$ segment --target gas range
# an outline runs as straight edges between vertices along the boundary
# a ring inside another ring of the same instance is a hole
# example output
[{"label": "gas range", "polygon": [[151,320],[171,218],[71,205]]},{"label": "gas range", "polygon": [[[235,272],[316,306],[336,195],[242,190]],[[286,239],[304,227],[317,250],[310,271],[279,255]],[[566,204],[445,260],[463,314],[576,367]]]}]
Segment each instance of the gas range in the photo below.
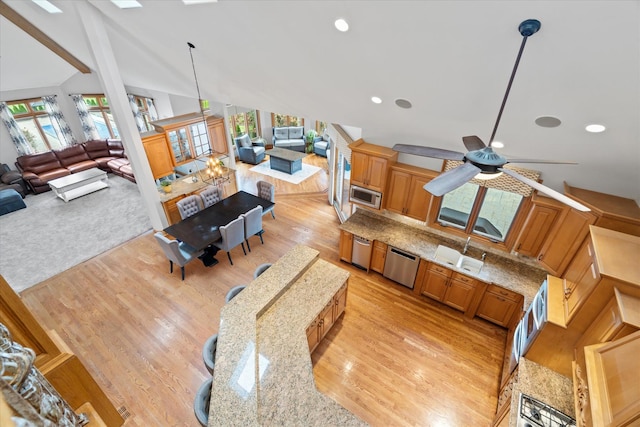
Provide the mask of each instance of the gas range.
[{"label": "gas range", "polygon": [[520,394],[520,398],[518,410],[518,416],[517,427],[575,427],[576,423],[574,419],[554,408],[525,394]]}]

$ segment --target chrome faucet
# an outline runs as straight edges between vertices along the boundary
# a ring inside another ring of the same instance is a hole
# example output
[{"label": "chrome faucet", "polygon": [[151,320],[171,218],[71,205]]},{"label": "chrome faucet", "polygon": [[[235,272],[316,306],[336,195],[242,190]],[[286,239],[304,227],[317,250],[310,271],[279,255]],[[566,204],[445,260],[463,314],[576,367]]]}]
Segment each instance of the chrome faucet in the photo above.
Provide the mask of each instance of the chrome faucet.
[{"label": "chrome faucet", "polygon": [[465,244],[463,249],[462,254],[466,254],[467,251],[470,243],[471,237],[472,236],[469,236]]}]

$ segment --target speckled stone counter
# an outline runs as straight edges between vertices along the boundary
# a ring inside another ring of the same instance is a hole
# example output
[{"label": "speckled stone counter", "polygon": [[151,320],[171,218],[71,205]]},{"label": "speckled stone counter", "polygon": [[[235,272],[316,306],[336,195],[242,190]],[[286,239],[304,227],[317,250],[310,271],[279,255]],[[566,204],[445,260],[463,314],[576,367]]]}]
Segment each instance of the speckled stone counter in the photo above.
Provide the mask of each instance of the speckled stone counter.
[{"label": "speckled stone counter", "polygon": [[488,253],[480,273],[474,274],[447,264],[439,263],[433,259],[438,245],[442,244],[461,251],[465,243],[435,233],[423,228],[419,228],[363,209],[359,209],[339,228],[370,240],[377,240],[419,256],[426,260],[440,264],[448,268],[488,283],[492,283],[519,293],[524,296],[524,308],[528,307],[546,276],[547,272],[529,263],[493,253],[488,249],[483,249],[480,244],[472,240],[468,255],[479,259],[483,250]]},{"label": "speckled stone counter", "polygon": [[509,426],[516,426],[520,394],[523,393],[551,406],[556,409],[575,419],[575,414],[573,388],[572,380],[556,372],[529,360],[525,358],[520,358],[518,368],[518,379],[514,384],[511,399],[511,404],[509,418]]},{"label": "speckled stone counter", "polygon": [[358,426],[367,425],[335,402],[316,390],[305,329],[316,317],[349,277],[349,272],[318,258],[318,251],[300,245],[291,250],[249,285],[222,309],[210,410],[209,426],[243,426],[286,425],[325,426],[329,425]]}]

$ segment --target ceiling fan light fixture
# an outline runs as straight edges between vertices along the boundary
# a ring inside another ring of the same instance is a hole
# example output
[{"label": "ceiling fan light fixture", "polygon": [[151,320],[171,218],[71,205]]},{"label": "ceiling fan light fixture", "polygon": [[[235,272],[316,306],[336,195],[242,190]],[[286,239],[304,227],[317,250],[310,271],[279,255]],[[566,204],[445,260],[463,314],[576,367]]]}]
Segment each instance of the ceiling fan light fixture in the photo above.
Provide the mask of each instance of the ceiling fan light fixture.
[{"label": "ceiling fan light fixture", "polygon": [[489,180],[497,178],[503,174],[503,172],[498,172],[488,173],[482,172],[477,174],[474,178],[474,179],[485,180]]},{"label": "ceiling fan light fixture", "polygon": [[348,22],[344,19],[343,18],[339,18],[335,20],[334,25],[338,31],[343,32],[344,32],[348,31],[349,27],[349,26]]},{"label": "ceiling fan light fixture", "polygon": [[591,125],[587,125],[585,128],[586,131],[592,133],[598,133],[602,132],[606,130],[606,128],[604,125],[596,124],[589,124]]},{"label": "ceiling fan light fixture", "polygon": [[491,144],[492,147],[495,148],[504,148],[504,144],[502,142],[498,141],[492,141]]}]

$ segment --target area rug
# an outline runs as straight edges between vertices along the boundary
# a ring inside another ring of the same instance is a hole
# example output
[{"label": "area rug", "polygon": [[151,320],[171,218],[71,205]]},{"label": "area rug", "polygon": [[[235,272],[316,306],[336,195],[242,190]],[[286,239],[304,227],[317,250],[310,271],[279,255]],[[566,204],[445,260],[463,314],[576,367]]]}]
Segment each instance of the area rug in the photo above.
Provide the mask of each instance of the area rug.
[{"label": "area rug", "polygon": [[89,194],[66,203],[50,191],[36,195],[30,194],[24,200],[28,208],[0,216],[0,272],[17,293],[97,255],[140,235],[152,228],[147,212],[136,184],[120,177],[109,175],[109,188]]},{"label": "area rug", "polygon": [[293,174],[289,174],[271,169],[269,161],[263,161],[263,162],[251,168],[250,171],[262,174],[281,180],[289,182],[289,183],[298,184],[318,172],[322,168],[302,163],[302,169]]}]

